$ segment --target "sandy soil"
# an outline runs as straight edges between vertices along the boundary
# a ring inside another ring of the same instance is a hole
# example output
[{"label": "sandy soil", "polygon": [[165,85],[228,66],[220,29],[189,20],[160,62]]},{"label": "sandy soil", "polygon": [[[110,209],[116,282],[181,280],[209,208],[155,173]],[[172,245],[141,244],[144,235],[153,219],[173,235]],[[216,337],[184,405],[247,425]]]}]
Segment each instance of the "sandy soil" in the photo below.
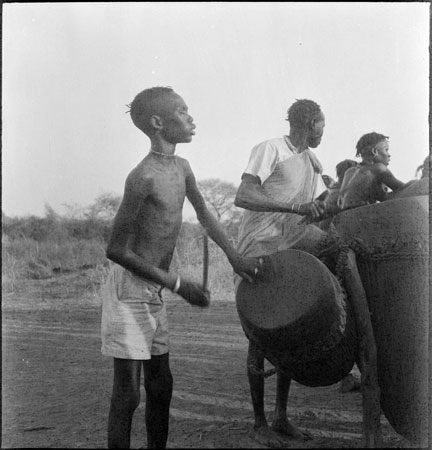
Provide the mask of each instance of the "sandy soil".
[{"label": "sandy soil", "polygon": [[[100,301],[88,285],[85,273],[26,283],[25,287],[12,294],[3,295],[2,318],[2,448],[106,448],[106,427],[112,380],[112,360],[100,354]],[[174,378],[174,390],[171,408],[168,448],[266,448],[254,439],[252,431],[252,411],[245,367],[247,340],[240,326],[233,298],[220,298],[216,295],[210,308],[202,310],[187,305],[181,298],[173,296],[167,300],[171,334],[171,365]],[[310,431],[315,439],[307,442],[288,440],[285,448],[361,448],[361,392],[341,393],[338,385],[318,388],[308,388],[293,382],[289,400],[289,417],[299,426]],[[144,417],[145,393],[142,389],[141,404],[134,417],[131,448],[146,448]],[[382,416],[384,447],[394,448],[399,445],[400,438]],[[275,397],[275,376],[266,380],[266,410],[271,418]]]}]

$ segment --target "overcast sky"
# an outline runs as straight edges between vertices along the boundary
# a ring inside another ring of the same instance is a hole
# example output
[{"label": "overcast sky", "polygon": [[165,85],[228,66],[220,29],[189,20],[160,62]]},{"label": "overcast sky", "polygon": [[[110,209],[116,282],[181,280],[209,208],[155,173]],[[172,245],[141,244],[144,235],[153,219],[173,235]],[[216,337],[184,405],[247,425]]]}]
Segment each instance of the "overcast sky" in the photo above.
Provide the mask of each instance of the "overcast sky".
[{"label": "overcast sky", "polygon": [[[90,205],[99,194],[107,192],[122,194],[126,175],[149,152],[150,140],[133,125],[126,107],[141,90],[155,85],[171,86],[183,97],[197,126],[193,143],[178,145],[177,153],[189,160],[198,180],[217,178],[238,185],[252,147],[259,142],[289,133],[286,110],[296,99],[309,98],[320,104],[326,117],[325,135],[316,152],[327,174],[335,178],[335,165],[343,159],[355,157],[355,144],[364,133],[375,131],[390,136],[391,170],[402,181],[413,179],[417,168],[429,152],[429,4],[413,2],[399,3],[271,3],[193,2],[87,3],[21,3],[3,4],[2,130],[2,209],[8,216],[43,215],[45,202],[62,214],[64,204]],[[186,219],[194,214],[187,209],[184,215]]]}]

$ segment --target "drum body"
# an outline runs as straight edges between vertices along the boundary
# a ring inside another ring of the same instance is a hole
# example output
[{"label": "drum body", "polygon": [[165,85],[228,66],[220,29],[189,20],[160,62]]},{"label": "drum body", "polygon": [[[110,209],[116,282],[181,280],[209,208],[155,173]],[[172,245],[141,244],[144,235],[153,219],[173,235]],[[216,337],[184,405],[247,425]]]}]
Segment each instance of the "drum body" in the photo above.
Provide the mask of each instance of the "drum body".
[{"label": "drum body", "polygon": [[289,371],[294,379],[300,383],[309,386],[324,386],[336,383],[349,373],[354,364],[357,350],[357,343],[354,316],[337,279],[323,263],[315,257],[303,251],[290,249],[264,257],[264,272],[263,279],[255,283],[241,282],[238,288],[236,298],[237,309],[241,323],[247,337],[262,349],[267,359],[278,368]]},{"label": "drum body", "polygon": [[428,244],[429,240],[429,196],[419,196],[391,200],[346,211],[339,214],[333,223],[346,242],[356,239],[357,263],[368,300],[377,348],[379,386],[381,390],[381,406],[386,417],[397,432],[413,442],[423,444],[427,441],[428,425],[428,370],[429,296]]}]

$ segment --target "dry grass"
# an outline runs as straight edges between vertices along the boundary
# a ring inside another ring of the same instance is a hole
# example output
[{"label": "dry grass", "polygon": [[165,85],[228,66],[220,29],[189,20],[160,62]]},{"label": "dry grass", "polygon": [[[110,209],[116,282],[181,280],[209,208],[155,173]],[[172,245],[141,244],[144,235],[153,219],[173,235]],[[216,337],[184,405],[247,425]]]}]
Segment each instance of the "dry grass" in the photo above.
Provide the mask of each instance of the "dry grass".
[{"label": "dry grass", "polygon": [[104,244],[99,240],[80,241],[75,239],[71,239],[60,242],[39,242],[26,238],[13,240],[3,239],[2,246],[2,292],[13,292],[18,289],[24,280],[31,279],[36,280],[47,279],[59,274],[75,272],[84,269],[107,265],[105,254]]},{"label": "dry grass", "polygon": [[[70,239],[59,242],[38,242],[27,238],[12,240],[3,237],[2,254],[2,294],[22,292],[31,284],[37,298],[61,298],[76,296],[95,296],[107,275],[109,264],[105,256],[105,244],[98,240],[84,240]],[[233,297],[233,271],[221,249],[212,242],[209,244],[210,262],[208,280],[208,286],[213,295]],[[203,276],[202,250],[197,246],[191,249],[182,261],[176,253],[170,270],[201,284]]]},{"label": "dry grass", "polygon": [[[208,289],[212,292],[212,297],[215,295],[222,296],[226,299],[234,298],[233,290],[234,286],[233,277],[234,272],[225,255],[221,249],[213,242],[209,240],[209,259],[208,282]],[[202,283],[203,279],[203,257],[202,250],[199,246],[195,246],[182,258],[179,257],[177,252],[175,252],[170,271],[178,273],[182,276],[198,283]]]}]

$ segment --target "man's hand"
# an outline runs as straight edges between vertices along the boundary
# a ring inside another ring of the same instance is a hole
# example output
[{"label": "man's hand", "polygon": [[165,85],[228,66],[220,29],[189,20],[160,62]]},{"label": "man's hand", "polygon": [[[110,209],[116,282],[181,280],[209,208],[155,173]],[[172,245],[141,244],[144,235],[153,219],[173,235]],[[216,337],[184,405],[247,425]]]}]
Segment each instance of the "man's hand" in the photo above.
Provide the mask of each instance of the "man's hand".
[{"label": "man's hand", "polygon": [[203,290],[202,286],[199,284],[182,278],[180,287],[177,293],[182,297],[190,304],[194,306],[198,306],[204,308],[210,306],[210,293],[207,289]]},{"label": "man's hand", "polygon": [[319,218],[323,216],[325,212],[325,205],[324,201],[319,200],[315,200],[315,201],[309,203],[301,204],[299,211],[299,214],[302,215],[308,216],[310,218],[314,219]]},{"label": "man's hand", "polygon": [[326,219],[331,218],[337,214],[341,211],[340,207],[336,205],[332,205],[330,206],[325,203],[318,200],[314,200],[316,201],[305,205],[316,205],[312,206],[312,210],[309,215],[305,215],[299,223],[300,224],[306,224],[315,223]]},{"label": "man's hand", "polygon": [[244,279],[251,283],[255,280],[257,276],[262,267],[263,262],[261,258],[252,258],[244,257],[239,255],[235,259],[230,261],[231,264],[235,272],[239,275]]}]

